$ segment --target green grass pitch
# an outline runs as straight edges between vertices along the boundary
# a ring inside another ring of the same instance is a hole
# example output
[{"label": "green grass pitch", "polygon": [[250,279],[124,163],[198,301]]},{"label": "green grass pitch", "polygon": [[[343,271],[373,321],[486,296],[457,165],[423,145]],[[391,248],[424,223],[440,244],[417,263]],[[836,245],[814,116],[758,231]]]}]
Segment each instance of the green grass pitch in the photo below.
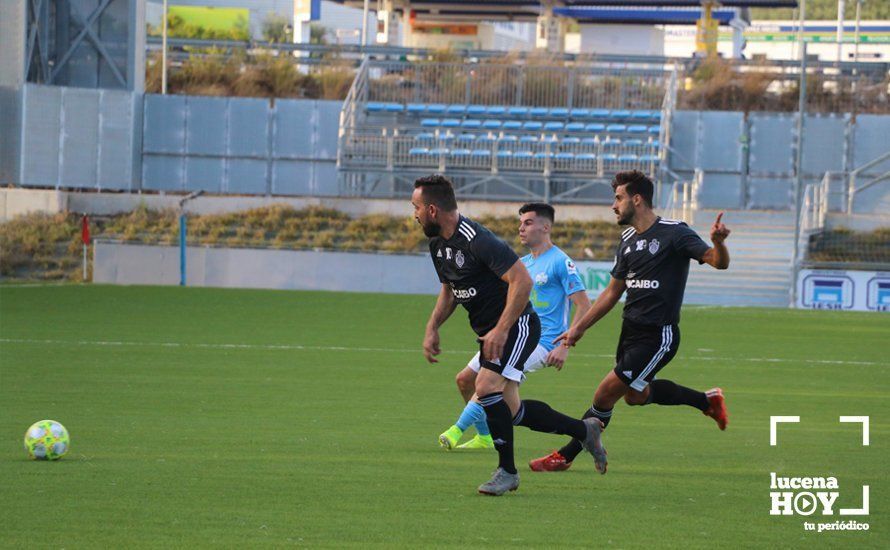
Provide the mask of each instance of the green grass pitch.
[{"label": "green grass pitch", "polygon": [[[888,464],[890,425],[890,318],[886,315],[740,308],[685,308],[680,353],[661,375],[696,388],[724,387],[732,420],[726,432],[689,407],[629,407],[620,403],[604,438],[610,457],[609,474],[598,476],[586,454],[566,473],[539,474],[528,471],[526,461],[561,445],[562,438],[517,428],[516,455],[523,482],[518,492],[500,498],[482,497],[474,491],[496,466],[494,452],[444,452],[435,440],[462,409],[453,378],[475,349],[462,309],[442,329],[443,363],[426,365],[419,347],[434,297],[219,289],[79,286],[2,286],[0,300],[0,547],[234,547],[282,545],[377,547],[469,546],[734,548],[739,547],[888,547],[890,543]],[[549,369],[531,376],[521,392],[577,416],[588,406],[595,385],[610,368],[619,326],[617,310],[588,332],[561,373]],[[862,484],[870,485],[870,516],[770,517],[769,472],[787,476],[836,476],[841,487],[837,507],[859,508]],[[28,461],[21,441],[28,425],[46,417],[62,422],[71,433],[72,451],[58,463]],[[869,522],[869,532],[805,532],[803,522],[850,521]],[[802,423],[781,425],[777,447],[769,447],[769,416],[800,415]],[[862,447],[859,425],[838,423],[840,415],[870,415],[870,446]]]}]

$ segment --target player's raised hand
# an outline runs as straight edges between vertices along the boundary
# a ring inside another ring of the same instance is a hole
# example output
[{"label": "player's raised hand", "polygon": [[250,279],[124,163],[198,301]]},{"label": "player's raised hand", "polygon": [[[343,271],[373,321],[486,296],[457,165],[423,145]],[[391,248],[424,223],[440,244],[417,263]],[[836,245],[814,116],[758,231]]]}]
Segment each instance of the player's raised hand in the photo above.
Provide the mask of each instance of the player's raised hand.
[{"label": "player's raised hand", "polygon": [[435,356],[441,354],[439,334],[437,330],[427,330],[423,342],[423,349],[425,357],[429,363],[437,363],[438,361]]},{"label": "player's raised hand", "polygon": [[503,354],[504,347],[507,339],[508,334],[496,328],[494,328],[478,339],[483,345],[482,351],[483,353],[483,358],[489,361],[494,361],[500,359]]},{"label": "player's raised hand", "polygon": [[731,232],[721,221],[724,211],[719,212],[715,221],[711,228],[710,235],[711,241],[716,244],[722,243],[729,236]]},{"label": "player's raised hand", "polygon": [[563,347],[574,347],[584,334],[584,331],[573,326],[568,330],[556,338],[553,342],[555,344],[562,342]]}]

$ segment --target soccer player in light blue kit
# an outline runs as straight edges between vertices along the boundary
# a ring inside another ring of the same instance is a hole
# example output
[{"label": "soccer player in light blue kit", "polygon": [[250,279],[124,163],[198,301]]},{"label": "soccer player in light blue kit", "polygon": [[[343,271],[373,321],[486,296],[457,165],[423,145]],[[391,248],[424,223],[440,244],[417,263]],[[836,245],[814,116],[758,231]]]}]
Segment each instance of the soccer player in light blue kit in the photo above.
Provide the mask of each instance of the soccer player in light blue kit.
[{"label": "soccer player in light blue kit", "polygon": [[[583,315],[590,305],[583,282],[578,274],[574,262],[560,249],[552,243],[551,232],[555,217],[555,210],[551,205],[543,203],[530,203],[520,207],[520,222],[519,231],[520,241],[529,248],[531,253],[520,259],[528,270],[534,285],[530,295],[530,300],[541,321],[541,337],[539,343],[525,364],[523,371],[529,373],[551,365],[560,371],[566,359],[568,348],[560,345],[553,345],[553,341],[568,328],[571,304],[575,305],[576,315]],[[466,405],[457,422],[439,436],[440,445],[446,449],[485,449],[494,447],[482,406],[476,401],[474,393],[475,380],[480,368],[478,352],[456,376],[457,385]],[[458,445],[463,434],[471,425],[476,427],[477,433],[473,438],[465,443]]]}]

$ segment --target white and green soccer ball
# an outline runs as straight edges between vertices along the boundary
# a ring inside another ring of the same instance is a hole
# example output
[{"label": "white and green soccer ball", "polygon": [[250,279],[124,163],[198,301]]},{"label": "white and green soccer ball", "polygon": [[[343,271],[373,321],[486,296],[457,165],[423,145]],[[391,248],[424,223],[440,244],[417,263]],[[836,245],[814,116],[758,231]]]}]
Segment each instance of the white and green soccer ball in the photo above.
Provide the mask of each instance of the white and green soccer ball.
[{"label": "white and green soccer ball", "polygon": [[67,429],[60,423],[53,420],[42,420],[33,424],[27,431],[24,437],[24,445],[31,459],[40,460],[57,460],[66,454],[70,446],[70,439]]}]

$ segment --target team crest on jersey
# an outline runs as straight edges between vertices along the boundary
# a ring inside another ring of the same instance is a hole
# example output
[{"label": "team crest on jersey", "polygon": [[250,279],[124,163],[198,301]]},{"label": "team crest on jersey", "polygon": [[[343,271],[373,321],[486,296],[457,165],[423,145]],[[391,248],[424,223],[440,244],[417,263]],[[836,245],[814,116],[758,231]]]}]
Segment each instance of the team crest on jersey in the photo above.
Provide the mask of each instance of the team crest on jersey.
[{"label": "team crest on jersey", "polygon": [[649,244],[648,248],[649,252],[653,255],[657,253],[660,247],[660,243],[657,239],[653,239]]},{"label": "team crest on jersey", "polygon": [[462,268],[465,262],[465,258],[461,250],[457,250],[455,256],[455,262],[458,267],[458,268]]},{"label": "team crest on jersey", "polygon": [[644,249],[647,241],[644,239],[642,239],[636,242],[636,251],[640,251]]},{"label": "team crest on jersey", "polygon": [[545,285],[548,281],[549,279],[547,274],[545,273],[539,273],[535,275],[535,283],[538,285]]}]

